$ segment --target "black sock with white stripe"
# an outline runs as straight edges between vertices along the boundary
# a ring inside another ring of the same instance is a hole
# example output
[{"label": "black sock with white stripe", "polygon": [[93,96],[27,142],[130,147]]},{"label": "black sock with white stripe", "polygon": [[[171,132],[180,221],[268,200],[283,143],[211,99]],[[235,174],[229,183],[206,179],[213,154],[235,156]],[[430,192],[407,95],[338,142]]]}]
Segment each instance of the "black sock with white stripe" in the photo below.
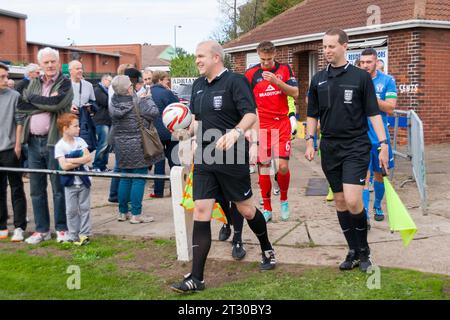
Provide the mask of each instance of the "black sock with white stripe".
[{"label": "black sock with white stripe", "polygon": [[211,230],[210,221],[194,221],[193,230],[193,236],[192,241],[193,247],[193,251],[192,276],[201,281],[203,281],[203,277],[204,269],[206,261],[211,245]]},{"label": "black sock with white stripe", "polygon": [[337,211],[337,214],[340,225],[347,242],[350,250],[355,250],[355,252],[358,252],[358,244],[356,235],[355,230],[352,224],[352,214],[348,211]]},{"label": "black sock with white stripe", "polygon": [[365,210],[364,207],[362,212],[358,214],[351,214],[351,218],[353,227],[354,227],[358,246],[361,250],[362,249],[368,248],[367,233],[368,235],[367,224],[367,219]]},{"label": "black sock with white stripe", "polygon": [[273,249],[270,242],[268,238],[266,221],[265,220],[263,215],[260,210],[256,208],[256,213],[253,219],[251,220],[246,219],[250,228],[254,233],[257,237],[260,243],[261,248],[262,252],[268,251],[269,250],[273,250]]}]

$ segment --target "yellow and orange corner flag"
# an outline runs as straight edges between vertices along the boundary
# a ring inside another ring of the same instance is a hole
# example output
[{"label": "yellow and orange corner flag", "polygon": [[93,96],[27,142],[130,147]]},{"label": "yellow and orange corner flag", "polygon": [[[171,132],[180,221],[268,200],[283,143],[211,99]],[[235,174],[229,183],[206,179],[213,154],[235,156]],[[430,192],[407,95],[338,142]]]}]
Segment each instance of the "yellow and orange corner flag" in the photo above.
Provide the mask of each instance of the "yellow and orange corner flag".
[{"label": "yellow and orange corner flag", "polygon": [[384,179],[385,191],[387,207],[389,224],[391,231],[399,231],[403,241],[405,248],[409,245],[417,231],[417,228],[414,222],[403,203],[394,189],[389,180],[385,175]]},{"label": "yellow and orange corner flag", "polygon": [[[193,211],[194,207],[194,203],[192,195],[193,195],[192,190],[193,170],[193,166],[192,166],[188,177],[186,182],[185,189],[183,193],[182,201],[181,201],[180,205],[183,206],[186,211],[191,212]],[[212,215],[212,219],[215,219],[225,224],[227,224],[227,219],[224,212],[219,203],[216,202],[214,205]]]}]

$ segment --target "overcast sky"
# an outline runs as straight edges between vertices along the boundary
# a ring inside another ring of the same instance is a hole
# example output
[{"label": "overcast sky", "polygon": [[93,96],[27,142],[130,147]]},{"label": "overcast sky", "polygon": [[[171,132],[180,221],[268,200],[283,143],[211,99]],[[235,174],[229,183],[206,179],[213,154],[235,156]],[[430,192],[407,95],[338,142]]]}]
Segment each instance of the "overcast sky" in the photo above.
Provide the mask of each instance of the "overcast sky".
[{"label": "overcast sky", "polygon": [[198,42],[208,39],[220,25],[219,18],[220,14],[217,0],[106,0],[102,1],[94,0],[37,0],[0,0],[0,8],[28,15],[26,23],[27,40],[57,45],[69,45],[73,40],[76,45],[91,44],[111,44],[134,43],[167,44],[174,45],[174,25],[182,25],[176,30],[177,46],[193,53]]}]

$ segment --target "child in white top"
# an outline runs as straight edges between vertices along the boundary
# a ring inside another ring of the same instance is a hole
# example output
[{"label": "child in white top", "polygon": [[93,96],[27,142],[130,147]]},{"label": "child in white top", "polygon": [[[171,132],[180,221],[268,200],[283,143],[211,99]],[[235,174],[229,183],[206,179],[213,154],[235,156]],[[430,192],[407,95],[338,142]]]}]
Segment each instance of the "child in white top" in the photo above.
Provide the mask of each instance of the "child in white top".
[{"label": "child in white top", "polygon": [[[67,224],[69,231],[70,242],[71,241],[78,245],[83,245],[88,244],[90,239],[92,226],[90,212],[90,178],[86,176],[61,175],[61,182],[65,188],[65,195]],[[58,128],[63,136],[55,146],[55,158],[57,159],[62,170],[69,171],[88,171],[86,164],[90,162],[92,158],[88,150],[88,145],[83,139],[79,137],[80,130],[78,117],[74,114],[66,113],[58,117],[57,124]]]}]

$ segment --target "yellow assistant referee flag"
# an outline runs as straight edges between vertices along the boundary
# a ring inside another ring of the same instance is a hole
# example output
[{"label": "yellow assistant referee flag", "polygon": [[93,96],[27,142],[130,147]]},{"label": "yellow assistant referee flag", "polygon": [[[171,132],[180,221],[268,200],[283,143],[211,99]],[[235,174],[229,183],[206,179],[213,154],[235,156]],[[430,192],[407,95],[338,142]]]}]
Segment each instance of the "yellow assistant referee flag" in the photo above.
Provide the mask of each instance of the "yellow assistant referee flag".
[{"label": "yellow assistant referee flag", "polygon": [[385,175],[384,179],[385,191],[387,207],[389,224],[391,231],[399,231],[403,241],[405,247],[407,247],[413,238],[416,232],[417,232],[417,228],[413,220],[407,210],[405,206],[392,186],[388,178]]}]

